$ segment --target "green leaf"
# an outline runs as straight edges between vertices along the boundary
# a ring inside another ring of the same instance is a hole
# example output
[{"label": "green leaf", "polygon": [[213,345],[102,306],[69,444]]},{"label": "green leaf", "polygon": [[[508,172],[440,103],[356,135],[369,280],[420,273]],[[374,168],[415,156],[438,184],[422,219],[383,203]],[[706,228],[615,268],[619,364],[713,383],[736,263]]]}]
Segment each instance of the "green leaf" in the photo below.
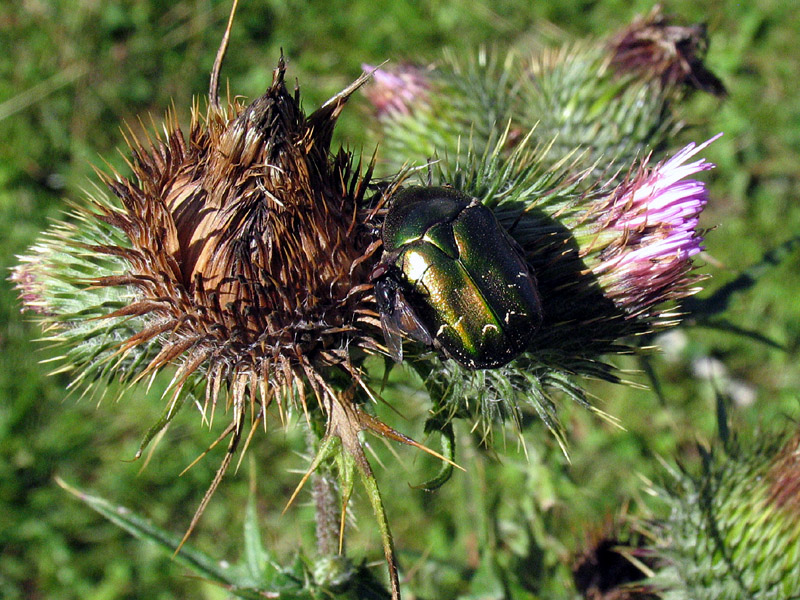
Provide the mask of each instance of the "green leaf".
[{"label": "green leaf", "polygon": [[197,573],[202,577],[223,587],[238,597],[255,600],[262,600],[266,597],[283,599],[310,598],[310,595],[299,595],[295,593],[266,593],[257,589],[257,579],[252,577],[247,570],[213,558],[187,545],[181,546],[181,536],[175,535],[161,529],[123,506],[114,504],[104,499],[69,485],[60,478],[56,478],[56,483],[79,500],[116,525],[139,539],[150,541],[160,547],[165,553],[172,554],[176,561]]}]

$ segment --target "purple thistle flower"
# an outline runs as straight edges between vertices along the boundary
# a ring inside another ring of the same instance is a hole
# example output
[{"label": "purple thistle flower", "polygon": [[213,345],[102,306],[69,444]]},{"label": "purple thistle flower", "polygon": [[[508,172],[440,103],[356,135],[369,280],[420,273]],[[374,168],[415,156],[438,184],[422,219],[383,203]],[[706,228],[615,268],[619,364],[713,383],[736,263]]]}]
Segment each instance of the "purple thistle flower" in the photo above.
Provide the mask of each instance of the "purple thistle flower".
[{"label": "purple thistle flower", "polygon": [[615,303],[636,314],[666,298],[680,298],[690,293],[686,286],[691,280],[687,275],[692,266],[690,259],[704,249],[702,245],[703,238],[698,230],[699,216],[709,198],[704,183],[688,178],[696,173],[711,169],[714,165],[702,159],[686,164],[689,159],[704,149],[721,134],[700,145],[690,144],[670,158],[649,169],[640,170],[601,202],[598,211],[607,215],[601,222],[601,232],[617,231],[615,238],[601,254],[602,260],[592,270]]},{"label": "purple thistle flower", "polygon": [[364,63],[361,67],[367,72],[372,74],[373,80],[365,89],[365,93],[368,99],[373,106],[379,118],[401,115],[410,115],[415,104],[426,102],[430,85],[421,68],[408,64],[398,66],[390,70],[378,68]]},{"label": "purple thistle flower", "polygon": [[22,262],[13,269],[9,279],[17,288],[22,305],[21,312],[30,311],[43,315],[53,315],[52,310],[48,303],[46,291],[44,286],[41,261],[35,257],[19,257]]}]

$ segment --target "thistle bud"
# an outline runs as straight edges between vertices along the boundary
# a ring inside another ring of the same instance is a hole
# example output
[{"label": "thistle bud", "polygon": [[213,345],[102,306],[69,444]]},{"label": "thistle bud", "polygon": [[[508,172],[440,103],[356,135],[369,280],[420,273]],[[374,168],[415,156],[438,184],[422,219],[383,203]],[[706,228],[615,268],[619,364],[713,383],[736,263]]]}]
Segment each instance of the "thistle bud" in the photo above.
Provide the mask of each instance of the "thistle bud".
[{"label": "thistle bud", "polygon": [[694,476],[680,470],[673,473],[675,479],[668,489],[656,491],[670,508],[669,517],[656,528],[657,542],[653,550],[663,565],[652,580],[666,598],[693,600],[737,600],[741,598],[785,599],[795,596],[800,587],[800,436],[796,431],[792,436],[778,436],[777,440],[765,438],[748,446],[731,442],[711,452],[705,451],[702,473]]},{"label": "thistle bud", "polygon": [[374,109],[378,119],[409,115],[415,110],[426,103],[431,84],[423,68],[409,64],[405,64],[390,69],[378,68],[363,63],[362,69],[372,74],[373,79],[364,89],[364,93]]}]

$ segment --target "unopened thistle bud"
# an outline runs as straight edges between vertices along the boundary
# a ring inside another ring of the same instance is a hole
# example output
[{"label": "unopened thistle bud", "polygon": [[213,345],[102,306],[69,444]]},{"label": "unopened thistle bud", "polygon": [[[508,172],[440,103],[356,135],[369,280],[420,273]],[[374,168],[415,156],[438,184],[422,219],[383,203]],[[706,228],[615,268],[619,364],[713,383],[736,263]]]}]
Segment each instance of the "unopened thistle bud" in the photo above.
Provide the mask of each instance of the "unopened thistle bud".
[{"label": "unopened thistle bud", "polygon": [[702,472],[696,476],[680,471],[673,472],[674,480],[667,490],[658,490],[657,495],[668,503],[671,515],[654,530],[658,540],[652,551],[663,565],[651,580],[663,597],[672,600],[735,600],[750,598],[782,600],[795,597],[800,589],[800,434],[795,433],[770,440],[766,438],[746,446],[730,442],[723,448],[703,452],[704,459]]}]

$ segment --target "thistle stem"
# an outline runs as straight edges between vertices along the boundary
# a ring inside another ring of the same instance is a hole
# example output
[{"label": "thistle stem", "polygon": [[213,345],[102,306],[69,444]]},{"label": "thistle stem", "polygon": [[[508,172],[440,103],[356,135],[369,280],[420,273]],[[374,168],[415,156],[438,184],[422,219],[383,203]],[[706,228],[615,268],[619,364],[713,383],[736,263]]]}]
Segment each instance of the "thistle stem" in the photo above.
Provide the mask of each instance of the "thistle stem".
[{"label": "thistle stem", "polygon": [[327,466],[322,464],[314,475],[312,492],[315,506],[317,550],[319,557],[336,556],[339,552],[339,510],[338,499],[333,480]]},{"label": "thistle stem", "polygon": [[[339,538],[339,501],[330,465],[326,460],[320,460],[314,465],[312,479],[312,493],[315,509],[316,539],[317,553],[320,558],[334,556],[340,553]],[[318,454],[320,441],[312,430],[309,430],[306,437],[309,449],[312,454]]]}]

